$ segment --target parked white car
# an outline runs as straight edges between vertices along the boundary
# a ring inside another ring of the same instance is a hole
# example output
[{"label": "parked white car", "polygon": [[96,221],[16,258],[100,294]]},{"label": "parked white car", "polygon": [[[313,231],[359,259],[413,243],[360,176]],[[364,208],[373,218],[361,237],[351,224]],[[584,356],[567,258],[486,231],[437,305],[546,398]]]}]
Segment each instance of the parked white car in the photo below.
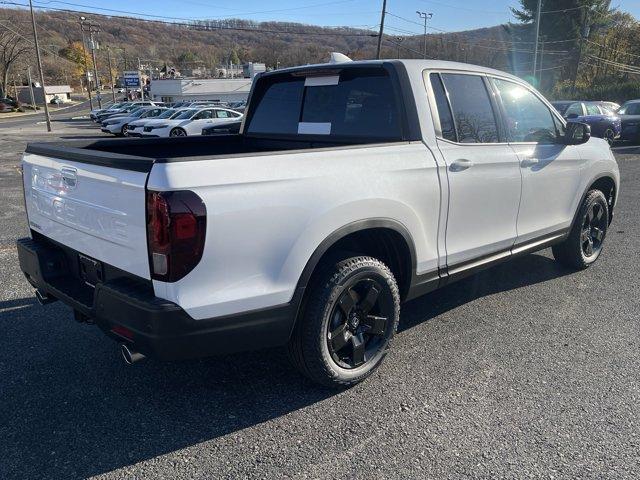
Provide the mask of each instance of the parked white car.
[{"label": "parked white car", "polygon": [[[90,320],[120,344],[128,364],[147,356],[168,360],[285,345],[294,364],[308,377],[327,386],[353,386],[376,370],[384,359],[399,322],[401,303],[514,257],[551,246],[554,259],[573,269],[586,269],[600,258],[619,194],[620,175],[607,141],[591,137],[588,124],[566,122],[542,95],[523,80],[498,70],[453,62],[418,60],[386,60],[309,65],[261,74],[255,81],[240,134],[194,138],[59,142],[28,145],[22,163],[25,203],[31,236],[17,242],[20,265],[42,304],[59,299],[76,310],[76,320]],[[593,273],[605,276],[608,268]],[[512,319],[526,325],[527,318]]]},{"label": "parked white car", "polygon": [[197,136],[201,135],[203,128],[213,124],[225,122],[231,119],[237,119],[242,117],[242,114],[229,109],[218,107],[207,107],[203,108],[190,108],[184,111],[175,117],[166,121],[145,125],[142,134],[143,137],[174,137]]},{"label": "parked white car", "polygon": [[128,131],[129,123],[137,120],[150,119],[157,117],[167,109],[163,107],[142,107],[139,109],[134,111],[127,115],[110,117],[101,124],[102,126],[101,130],[106,133],[110,133],[117,136],[128,136]]},{"label": "parked white car", "polygon": [[170,119],[174,117],[178,114],[185,109],[173,108],[168,108],[163,111],[157,116],[153,118],[144,118],[129,122],[127,129],[126,135],[133,137],[138,137],[142,136],[142,131],[144,126],[148,124],[160,123],[164,120]]}]

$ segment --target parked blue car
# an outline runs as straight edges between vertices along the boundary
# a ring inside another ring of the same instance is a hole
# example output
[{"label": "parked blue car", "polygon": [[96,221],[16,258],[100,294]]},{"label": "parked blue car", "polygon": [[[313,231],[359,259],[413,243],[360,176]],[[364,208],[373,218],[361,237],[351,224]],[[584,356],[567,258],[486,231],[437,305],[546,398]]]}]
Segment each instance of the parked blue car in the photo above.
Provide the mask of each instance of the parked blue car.
[{"label": "parked blue car", "polygon": [[640,143],[640,100],[631,100],[624,103],[617,112],[621,119],[622,123],[622,130],[621,139],[638,143]]},{"label": "parked blue car", "polygon": [[593,136],[605,139],[609,144],[620,137],[622,129],[621,120],[616,114],[604,106],[604,102],[570,101],[556,101],[551,103],[561,115],[570,122],[577,122],[586,123],[591,126],[591,134]]}]

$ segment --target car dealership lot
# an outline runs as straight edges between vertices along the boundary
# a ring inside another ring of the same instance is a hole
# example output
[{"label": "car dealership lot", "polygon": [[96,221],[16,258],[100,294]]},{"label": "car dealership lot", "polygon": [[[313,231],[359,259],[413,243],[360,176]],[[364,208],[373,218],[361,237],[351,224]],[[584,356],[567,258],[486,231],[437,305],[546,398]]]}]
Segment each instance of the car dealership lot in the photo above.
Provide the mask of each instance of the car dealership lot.
[{"label": "car dealership lot", "polygon": [[320,389],[303,379],[288,365],[282,352],[272,351],[169,364],[146,361],[129,368],[122,363],[115,343],[107,341],[96,327],[76,324],[69,309],[59,303],[44,308],[37,304],[17,265],[15,239],[27,234],[20,189],[19,157],[27,141],[102,135],[90,121],[63,119],[54,123],[55,137],[46,136],[43,125],[0,126],[0,195],[3,207],[0,217],[0,402],[0,478],[68,478],[96,476],[102,478],[277,478],[537,477],[636,478],[640,465],[640,372],[639,284],[640,278],[638,207],[640,203],[640,147],[616,148],[622,178],[621,195],[602,259],[591,269],[576,274],[552,261],[548,250],[514,260],[405,305],[399,332],[387,361],[367,382],[342,393]]}]

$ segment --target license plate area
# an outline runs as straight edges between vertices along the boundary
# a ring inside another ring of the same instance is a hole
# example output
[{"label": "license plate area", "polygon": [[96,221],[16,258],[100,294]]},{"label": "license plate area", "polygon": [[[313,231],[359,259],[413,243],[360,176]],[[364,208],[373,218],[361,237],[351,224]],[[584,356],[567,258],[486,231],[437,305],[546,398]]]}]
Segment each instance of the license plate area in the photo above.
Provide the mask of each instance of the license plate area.
[{"label": "license plate area", "polygon": [[79,271],[80,277],[85,284],[95,288],[96,284],[103,282],[104,276],[104,270],[101,262],[82,254],[78,254]]}]

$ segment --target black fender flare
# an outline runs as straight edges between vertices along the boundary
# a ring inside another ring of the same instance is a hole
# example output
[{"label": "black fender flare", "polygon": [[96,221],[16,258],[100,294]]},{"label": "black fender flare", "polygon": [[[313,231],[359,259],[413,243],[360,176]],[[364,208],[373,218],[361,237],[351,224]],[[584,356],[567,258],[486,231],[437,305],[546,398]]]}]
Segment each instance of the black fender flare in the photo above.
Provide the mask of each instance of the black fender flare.
[{"label": "black fender flare", "polygon": [[355,221],[345,225],[336,230],[326,237],[315,250],[307,262],[298,281],[296,291],[306,288],[312,275],[325,253],[337,242],[349,235],[357,232],[375,228],[384,228],[392,230],[401,235],[405,241],[408,247],[411,259],[411,280],[415,275],[417,262],[416,257],[415,244],[411,235],[407,228],[401,223],[395,220],[388,218],[370,218]]}]

